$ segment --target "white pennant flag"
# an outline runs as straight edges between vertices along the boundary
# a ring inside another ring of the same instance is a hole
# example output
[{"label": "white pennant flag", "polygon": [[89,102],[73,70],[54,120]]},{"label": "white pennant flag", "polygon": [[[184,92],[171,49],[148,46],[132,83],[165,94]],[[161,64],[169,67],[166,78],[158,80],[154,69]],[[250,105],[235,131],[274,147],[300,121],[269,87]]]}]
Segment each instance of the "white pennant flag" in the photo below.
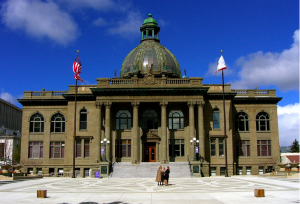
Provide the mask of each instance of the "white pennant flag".
[{"label": "white pennant flag", "polygon": [[217,69],[216,73],[221,70],[226,69],[227,69],[225,62],[225,61],[222,55],[220,56],[222,57],[220,57],[218,62]]}]

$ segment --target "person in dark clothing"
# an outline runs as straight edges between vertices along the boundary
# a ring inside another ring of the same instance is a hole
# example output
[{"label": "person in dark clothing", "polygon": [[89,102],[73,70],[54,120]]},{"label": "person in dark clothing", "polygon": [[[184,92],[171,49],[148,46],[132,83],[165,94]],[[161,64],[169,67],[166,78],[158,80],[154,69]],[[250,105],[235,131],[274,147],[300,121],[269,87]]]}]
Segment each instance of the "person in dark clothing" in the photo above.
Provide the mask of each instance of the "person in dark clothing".
[{"label": "person in dark clothing", "polygon": [[167,168],[164,173],[165,186],[168,186],[169,184],[169,177],[170,169],[168,165]]}]

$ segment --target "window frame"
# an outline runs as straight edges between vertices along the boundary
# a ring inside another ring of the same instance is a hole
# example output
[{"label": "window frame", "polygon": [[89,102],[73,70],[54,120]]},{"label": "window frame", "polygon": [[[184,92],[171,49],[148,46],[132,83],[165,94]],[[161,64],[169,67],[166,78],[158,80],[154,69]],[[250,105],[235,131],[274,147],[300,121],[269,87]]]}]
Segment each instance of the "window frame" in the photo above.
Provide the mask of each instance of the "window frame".
[{"label": "window frame", "polygon": [[[148,109],[144,111],[142,115],[142,128],[145,129],[158,129],[158,117],[157,112],[153,109]],[[152,124],[152,128],[148,128],[148,122],[151,122]],[[153,116],[154,117],[148,117],[151,113]]]},{"label": "window frame", "polygon": [[[249,132],[249,119],[248,114],[242,111],[242,112],[237,113],[235,117],[235,131],[240,132]],[[241,128],[242,126],[243,128],[243,129]]]},{"label": "window frame", "polygon": [[84,158],[89,158],[90,156],[90,139],[84,139]]},{"label": "window frame", "polygon": [[[251,145],[250,147],[251,143],[250,140],[236,140],[236,156],[239,157],[250,157],[251,155]],[[243,150],[247,151],[245,156]]]},{"label": "window frame", "polygon": [[[86,109],[84,108],[80,110],[79,125],[79,130],[87,130],[87,113],[88,113]],[[85,118],[82,117],[86,116],[85,117]]]},{"label": "window frame", "polygon": [[[216,157],[217,156],[216,151],[216,138],[211,138],[210,141],[210,156],[212,157]],[[213,153],[214,151],[214,155]]]},{"label": "window frame", "polygon": [[[131,158],[132,154],[132,151],[131,146],[132,148],[132,143],[131,139],[116,139],[115,142],[116,142],[115,145],[115,157],[118,158]],[[125,152],[125,154],[123,157],[123,152]],[[126,143],[123,143],[124,142]]]},{"label": "window frame", "polygon": [[[260,157],[271,157],[272,155],[272,151],[271,140],[257,140],[257,156]],[[266,152],[266,155],[263,155],[263,152]],[[266,146],[264,151],[263,148],[264,150],[264,145],[265,147]],[[263,142],[267,142],[264,144],[263,143]]]},{"label": "window frame", "polygon": [[[168,118],[169,126],[169,130],[185,129],[184,128],[184,115],[182,111],[180,110],[171,110],[169,113]],[[178,124],[178,128],[174,127],[175,125],[173,124]],[[178,118],[178,123],[175,123],[175,119],[176,121]],[[178,116],[173,116],[176,114],[178,114]]]},{"label": "window frame", "polygon": [[[63,141],[60,142],[56,141],[51,141],[50,144],[50,159],[57,159],[64,158],[64,152],[65,142]],[[59,156],[56,156],[56,154],[59,154]]]},{"label": "window frame", "polygon": [[[185,156],[185,139],[169,139],[169,157],[175,158],[177,157],[181,157],[181,158]],[[177,154],[175,153],[179,153],[179,155]]]},{"label": "window frame", "polygon": [[[261,132],[266,132],[270,131],[270,118],[269,114],[263,111],[261,112],[259,112],[256,116],[256,131]],[[264,127],[265,127],[265,129],[261,128]],[[262,118],[263,117],[265,118]],[[266,124],[263,124],[264,123]]]},{"label": "window frame", "polygon": [[[39,113],[36,113],[34,114],[30,117],[30,123],[29,132],[32,133],[40,133],[44,132],[44,121],[45,123],[43,115]],[[38,121],[34,119],[37,119],[38,118],[42,119]],[[36,132],[35,129],[38,129]],[[37,126],[39,127],[36,127]]]},{"label": "window frame", "polygon": [[[212,114],[213,128],[211,129],[216,130],[217,130],[221,129],[220,124],[220,109],[218,108],[214,108]],[[215,127],[216,126],[218,127]]]},{"label": "window frame", "polygon": [[[51,125],[50,132],[53,133],[64,133],[65,131],[65,116],[63,114],[59,113],[55,113],[51,118]],[[61,119],[62,120],[57,120],[57,119]]]},{"label": "window frame", "polygon": [[[29,141],[28,156],[29,159],[38,159],[43,158],[43,141]],[[35,154],[37,154],[37,153],[35,153],[34,152],[34,147],[37,147],[38,148],[38,152],[37,150],[38,154],[38,157],[34,157],[34,153]]]},{"label": "window frame", "polygon": [[[116,121],[115,119],[116,125],[115,123],[116,130],[122,130],[129,129],[130,131],[132,124],[132,119],[130,111],[126,110],[119,110],[116,115]],[[125,128],[123,128],[123,125],[127,127]],[[122,116],[122,115],[126,115],[127,116]],[[121,121],[126,121],[124,122]]]}]

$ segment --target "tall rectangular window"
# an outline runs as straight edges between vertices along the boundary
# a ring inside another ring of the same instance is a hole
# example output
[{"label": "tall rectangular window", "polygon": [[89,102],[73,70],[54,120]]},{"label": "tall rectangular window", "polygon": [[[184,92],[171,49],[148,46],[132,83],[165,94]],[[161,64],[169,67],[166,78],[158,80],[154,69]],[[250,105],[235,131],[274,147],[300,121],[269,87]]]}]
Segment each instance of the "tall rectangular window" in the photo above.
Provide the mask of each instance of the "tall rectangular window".
[{"label": "tall rectangular window", "polygon": [[76,140],[76,157],[81,157],[81,140]]},{"label": "tall rectangular window", "polygon": [[220,175],[223,176],[225,175],[226,171],[226,167],[220,167]]},{"label": "tall rectangular window", "polygon": [[87,128],[87,111],[86,109],[82,109],[81,111],[80,109],[80,130],[86,130]]},{"label": "tall rectangular window", "polygon": [[172,157],[180,157],[184,156],[185,146],[184,141],[186,140],[182,139],[170,139],[169,142],[169,156]]},{"label": "tall rectangular window", "polygon": [[257,140],[257,156],[271,156],[271,140]]},{"label": "tall rectangular window", "polygon": [[224,156],[224,139],[220,139],[219,137],[219,156]]},{"label": "tall rectangular window", "polygon": [[219,110],[220,109],[217,108],[213,109],[213,129],[220,129],[220,121],[219,114]]},{"label": "tall rectangular window", "polygon": [[240,140],[236,141],[236,155],[239,156],[250,157],[250,140]]},{"label": "tall rectangular window", "polygon": [[27,157],[32,158],[43,158],[43,142],[29,142],[29,156]]},{"label": "tall rectangular window", "polygon": [[90,149],[90,140],[84,140],[84,157],[87,158],[89,157]]},{"label": "tall rectangular window", "polygon": [[131,140],[116,140],[116,153],[115,151],[116,157],[120,158],[125,157],[131,157]]},{"label": "tall rectangular window", "polygon": [[216,156],[216,139],[211,139],[211,156]]},{"label": "tall rectangular window", "polygon": [[63,142],[50,142],[50,158],[64,158],[64,149],[65,143]]}]

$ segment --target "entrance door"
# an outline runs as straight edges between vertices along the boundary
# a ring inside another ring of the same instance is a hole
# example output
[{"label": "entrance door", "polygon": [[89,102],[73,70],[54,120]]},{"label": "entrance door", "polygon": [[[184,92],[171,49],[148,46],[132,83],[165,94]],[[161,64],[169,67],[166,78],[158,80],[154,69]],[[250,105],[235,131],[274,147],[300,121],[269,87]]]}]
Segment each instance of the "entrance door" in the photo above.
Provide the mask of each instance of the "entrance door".
[{"label": "entrance door", "polygon": [[145,162],[156,162],[156,148],[155,143],[146,143],[145,146]]}]

